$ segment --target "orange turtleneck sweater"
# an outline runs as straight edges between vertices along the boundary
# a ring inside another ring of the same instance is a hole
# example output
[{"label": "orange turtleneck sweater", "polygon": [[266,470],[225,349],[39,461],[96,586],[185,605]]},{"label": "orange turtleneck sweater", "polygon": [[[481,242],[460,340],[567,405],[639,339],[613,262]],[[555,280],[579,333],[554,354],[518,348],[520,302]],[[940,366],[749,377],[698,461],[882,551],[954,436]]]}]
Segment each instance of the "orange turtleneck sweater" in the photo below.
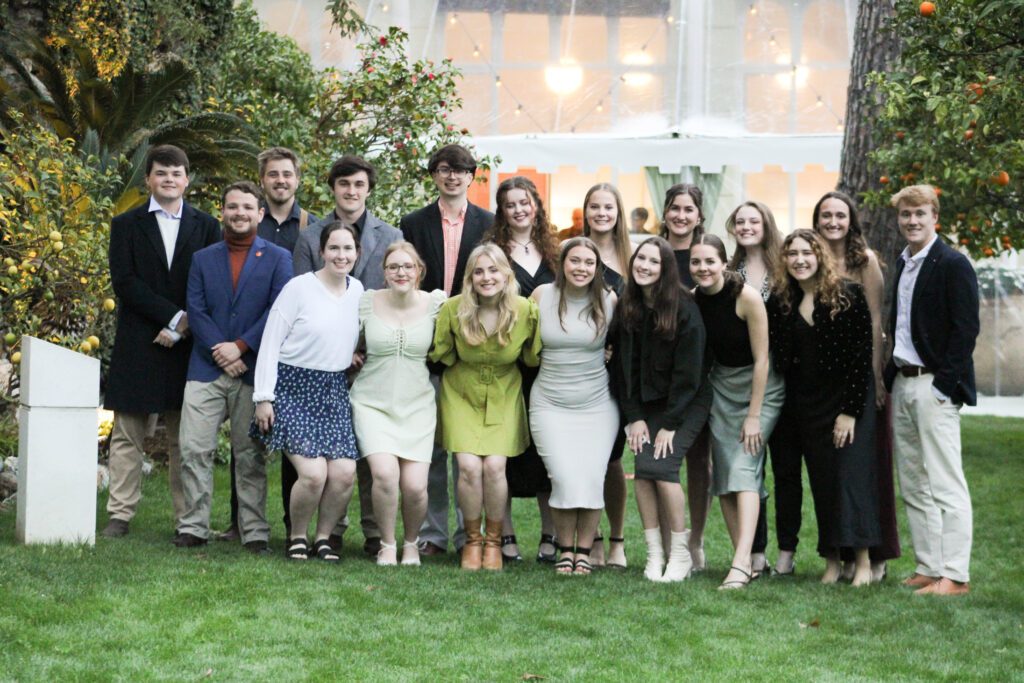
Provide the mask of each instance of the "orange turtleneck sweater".
[{"label": "orange turtleneck sweater", "polygon": [[[241,236],[233,234],[230,230],[225,230],[225,241],[228,249],[233,291],[237,288],[241,272],[256,235],[256,230],[247,235]],[[237,338],[234,342],[241,352],[245,353],[250,347],[242,340]]]}]

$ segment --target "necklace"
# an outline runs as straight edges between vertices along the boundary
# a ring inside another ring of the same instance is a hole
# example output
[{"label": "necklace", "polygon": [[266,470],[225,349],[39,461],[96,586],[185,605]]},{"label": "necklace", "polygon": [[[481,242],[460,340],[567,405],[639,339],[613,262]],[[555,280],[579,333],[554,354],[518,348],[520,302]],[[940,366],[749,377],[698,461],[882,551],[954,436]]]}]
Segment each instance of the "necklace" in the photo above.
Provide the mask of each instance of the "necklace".
[{"label": "necklace", "polygon": [[510,237],[509,240],[517,245],[522,246],[526,255],[530,254],[529,244],[533,244],[533,240],[529,240],[524,243],[514,239]]}]

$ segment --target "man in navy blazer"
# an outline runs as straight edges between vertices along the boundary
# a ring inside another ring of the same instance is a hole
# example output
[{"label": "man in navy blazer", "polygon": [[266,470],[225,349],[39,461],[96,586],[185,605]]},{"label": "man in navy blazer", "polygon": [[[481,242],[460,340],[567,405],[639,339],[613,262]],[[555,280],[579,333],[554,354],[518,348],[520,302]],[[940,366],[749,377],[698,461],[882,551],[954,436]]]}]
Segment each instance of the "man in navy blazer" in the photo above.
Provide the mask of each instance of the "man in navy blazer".
[{"label": "man in navy blazer", "polygon": [[151,194],[147,203],[116,216],[111,223],[109,258],[111,284],[119,302],[117,325],[103,405],[115,413],[110,439],[108,521],[101,534],[112,538],[126,536],[141,497],[143,445],[152,413],[161,414],[167,430],[169,483],[176,522],[184,507],[180,478],[180,461],[178,439],[180,412],[192,340],[186,306],[187,280],[193,254],[221,238],[217,219],[187,204],[183,197],[189,183],[189,159],[183,150],[170,144],[151,147],[146,156],[145,183]]},{"label": "man in navy blazer", "polygon": [[194,338],[185,388],[180,435],[185,511],[178,524],[175,545],[182,547],[204,545],[210,535],[209,523],[213,490],[213,458],[217,445],[217,434],[225,416],[229,416],[235,466],[241,540],[247,549],[255,553],[268,553],[269,526],[265,510],[267,486],[263,448],[248,433],[254,410],[253,379],[259,345],[271,306],[292,275],[291,253],[257,236],[257,228],[263,216],[262,193],[252,182],[240,181],[228,186],[223,195],[224,240],[194,254],[188,282],[188,312]]},{"label": "man in navy blazer", "polygon": [[979,295],[976,274],[967,258],[944,243],[936,233],[940,202],[932,185],[906,186],[890,200],[898,212],[898,226],[907,244],[895,267],[895,288],[889,322],[894,349],[884,373],[885,386],[892,394],[894,453],[917,564],[914,574],[903,582],[923,594],[960,595],[969,592],[969,567],[972,539],[972,504],[962,466],[959,409],[977,403],[972,355],[979,329]]}]

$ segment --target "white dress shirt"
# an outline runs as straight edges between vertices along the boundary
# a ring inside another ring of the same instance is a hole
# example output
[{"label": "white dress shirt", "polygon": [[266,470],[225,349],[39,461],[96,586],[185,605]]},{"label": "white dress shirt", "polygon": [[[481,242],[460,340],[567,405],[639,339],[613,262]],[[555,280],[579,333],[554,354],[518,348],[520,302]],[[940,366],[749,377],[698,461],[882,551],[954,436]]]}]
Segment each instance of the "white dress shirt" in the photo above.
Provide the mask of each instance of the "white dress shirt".
[{"label": "white dress shirt", "polygon": [[[172,213],[165,210],[152,195],[148,207],[149,212],[155,214],[165,251],[168,269],[170,269],[180,225],[184,202],[180,199],[176,211]],[[181,336],[175,329],[185,311],[179,311],[171,320],[165,329],[176,342],[180,340]]]},{"label": "white dress shirt", "polygon": [[[899,279],[897,290],[898,301],[893,356],[895,364],[899,367],[908,366],[926,366],[913,344],[911,326],[911,312],[912,300],[917,278],[926,259],[937,238],[936,236],[916,254],[912,255],[906,246],[900,256],[904,263],[904,267]],[[935,397],[941,401],[949,400],[948,397],[933,386],[932,390]]]}]

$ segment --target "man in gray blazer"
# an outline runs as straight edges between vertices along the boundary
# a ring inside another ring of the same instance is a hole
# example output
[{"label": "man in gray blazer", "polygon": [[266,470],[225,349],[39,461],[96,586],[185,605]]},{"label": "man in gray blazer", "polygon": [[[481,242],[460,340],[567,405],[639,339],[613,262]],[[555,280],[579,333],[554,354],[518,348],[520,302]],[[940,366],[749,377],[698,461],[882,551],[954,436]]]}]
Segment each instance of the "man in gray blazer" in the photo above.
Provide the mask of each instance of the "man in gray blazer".
[{"label": "man in gray blazer", "polygon": [[[293,257],[294,272],[296,276],[323,268],[323,263],[319,249],[320,234],[327,225],[338,220],[355,227],[360,243],[360,255],[351,273],[368,290],[385,288],[383,258],[390,243],[404,239],[401,232],[373,215],[366,207],[366,202],[376,183],[376,172],[374,167],[362,158],[347,154],[333,163],[328,175],[328,184],[335,198],[336,208],[323,219],[311,224],[302,232],[295,246]],[[365,538],[364,550],[375,557],[380,548],[380,535],[372,510],[372,478],[367,461],[361,458],[357,464],[357,472],[362,532]],[[348,525],[347,514],[330,540],[340,550],[341,538]],[[291,487],[286,482],[282,489],[286,515],[288,510]],[[282,469],[282,477],[294,482],[296,474]]]}]

